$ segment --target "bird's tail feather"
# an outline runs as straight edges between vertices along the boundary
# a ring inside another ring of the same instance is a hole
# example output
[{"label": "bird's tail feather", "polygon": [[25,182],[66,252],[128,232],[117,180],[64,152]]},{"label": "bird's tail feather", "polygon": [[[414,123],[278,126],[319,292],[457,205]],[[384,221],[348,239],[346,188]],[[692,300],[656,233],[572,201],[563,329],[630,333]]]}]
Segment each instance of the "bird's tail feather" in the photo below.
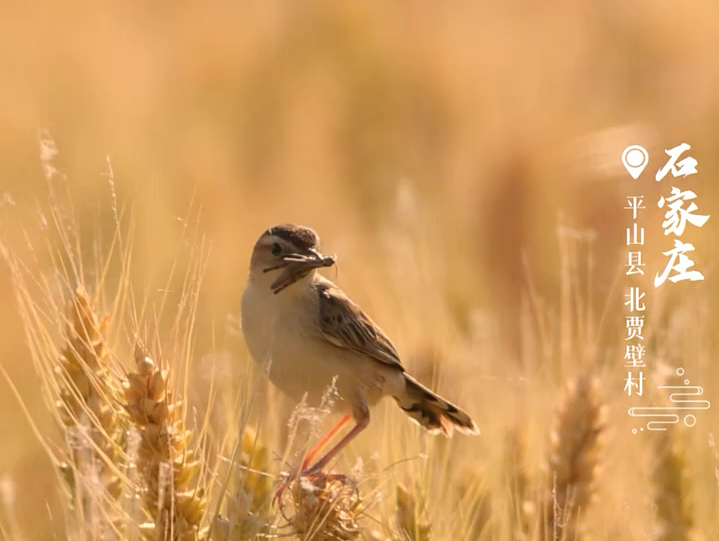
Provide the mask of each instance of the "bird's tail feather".
[{"label": "bird's tail feather", "polygon": [[451,437],[453,430],[468,434],[479,434],[479,429],[468,414],[423,386],[408,374],[404,374],[405,382],[405,389],[403,394],[394,397],[401,409],[416,422],[434,434],[441,433],[447,437]]}]

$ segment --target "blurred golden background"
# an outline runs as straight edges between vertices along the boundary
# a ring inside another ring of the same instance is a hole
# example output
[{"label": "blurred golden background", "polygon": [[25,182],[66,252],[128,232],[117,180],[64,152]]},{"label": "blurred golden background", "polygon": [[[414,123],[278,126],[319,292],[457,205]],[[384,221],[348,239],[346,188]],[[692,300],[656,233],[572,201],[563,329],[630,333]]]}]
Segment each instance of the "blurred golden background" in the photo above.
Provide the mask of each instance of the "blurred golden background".
[{"label": "blurred golden background", "polygon": [[[597,357],[609,375],[608,395],[621,396],[623,362],[602,348],[622,338],[623,230],[630,222],[625,195],[646,195],[647,269],[656,273],[671,240],[663,237],[656,200],[674,185],[695,190],[700,213],[713,216],[703,229],[689,228],[685,237],[697,247],[695,260],[706,281],[665,286],[647,300],[658,327],[671,319],[673,307],[702,302],[705,348],[694,366],[695,379],[719,398],[709,365],[716,353],[719,192],[719,5],[710,0],[605,2],[594,1],[416,2],[249,1],[243,2],[8,2],[0,4],[0,191],[4,238],[23,244],[18,223],[35,232],[51,186],[65,176],[84,239],[113,238],[109,163],[119,204],[134,218],[133,280],[139,291],[160,289],[176,257],[191,257],[186,231],[196,229],[209,251],[196,328],[198,365],[214,348],[247,358],[235,324],[252,244],[265,228],[281,222],[297,222],[315,228],[340,265],[328,273],[388,332],[407,361],[427,383],[438,377],[421,359],[452,354],[456,340],[473,343],[473,353],[446,363],[440,379],[455,400],[467,403],[483,432],[483,448],[492,445],[494,421],[473,397],[499,393],[512,419],[527,412],[515,401],[526,377],[545,372],[559,384],[585,356]],[[0,481],[4,497],[13,499],[28,539],[46,539],[57,503],[52,468],[7,382],[0,380]],[[0,360],[41,430],[50,431],[52,424],[30,361],[22,324],[15,311],[10,273],[0,264]],[[523,337],[527,310],[556,315],[562,311],[562,275],[571,275],[594,319],[562,329],[549,322],[549,334],[598,334],[588,351],[564,351],[556,367],[541,363],[560,352],[546,344],[540,354]],[[700,174],[654,183],[653,174],[665,161],[664,149],[689,142]],[[650,165],[639,181],[631,180],[619,161],[627,144],[641,144],[650,151]],[[47,136],[57,145],[57,176],[47,181],[39,148]],[[571,260],[561,254],[562,238],[581,247]],[[707,431],[717,416],[707,412],[698,423]],[[209,383],[200,377],[193,392],[202,397]],[[616,430],[619,441],[632,437],[626,426]],[[544,404],[535,415],[548,415],[552,404]],[[614,414],[628,424],[623,405]]]}]

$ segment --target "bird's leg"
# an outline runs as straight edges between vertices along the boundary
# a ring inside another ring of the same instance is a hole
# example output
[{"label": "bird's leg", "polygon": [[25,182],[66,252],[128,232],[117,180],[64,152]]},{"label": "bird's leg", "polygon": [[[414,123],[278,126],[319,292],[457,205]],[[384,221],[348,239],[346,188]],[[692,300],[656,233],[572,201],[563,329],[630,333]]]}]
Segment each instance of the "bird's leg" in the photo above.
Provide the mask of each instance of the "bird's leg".
[{"label": "bird's leg", "polygon": [[364,411],[364,414],[360,417],[355,416],[356,424],[350,432],[327,453],[310,468],[302,472],[302,475],[313,475],[321,471],[329,462],[369,424],[369,413]]},{"label": "bird's leg", "polygon": [[301,472],[306,470],[316,455],[327,443],[347,422],[352,416],[348,414],[341,417],[340,419],[330,431],[320,439],[317,443],[305,456],[302,462],[300,469]]},{"label": "bird's leg", "polygon": [[[352,416],[348,414],[341,417],[340,419],[330,431],[320,439],[316,445],[305,455],[299,470],[300,473],[305,471],[314,457],[327,443],[349,420]],[[294,478],[294,474],[287,474],[277,489],[273,498],[273,504],[278,503],[282,497],[284,491]]]}]

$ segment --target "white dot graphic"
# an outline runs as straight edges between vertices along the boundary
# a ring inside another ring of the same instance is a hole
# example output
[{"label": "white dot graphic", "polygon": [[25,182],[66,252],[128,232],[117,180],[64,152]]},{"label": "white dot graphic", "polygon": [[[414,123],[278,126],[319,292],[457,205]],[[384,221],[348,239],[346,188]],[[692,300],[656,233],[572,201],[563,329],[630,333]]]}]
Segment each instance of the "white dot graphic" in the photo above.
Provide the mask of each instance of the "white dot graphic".
[{"label": "white dot graphic", "polygon": [[645,148],[639,145],[630,145],[624,149],[621,156],[621,160],[625,168],[632,178],[637,180],[647,165],[649,156]]},{"label": "white dot graphic", "polygon": [[645,157],[644,153],[637,149],[633,149],[627,153],[626,158],[627,164],[633,167],[638,167],[642,165],[645,161]]}]

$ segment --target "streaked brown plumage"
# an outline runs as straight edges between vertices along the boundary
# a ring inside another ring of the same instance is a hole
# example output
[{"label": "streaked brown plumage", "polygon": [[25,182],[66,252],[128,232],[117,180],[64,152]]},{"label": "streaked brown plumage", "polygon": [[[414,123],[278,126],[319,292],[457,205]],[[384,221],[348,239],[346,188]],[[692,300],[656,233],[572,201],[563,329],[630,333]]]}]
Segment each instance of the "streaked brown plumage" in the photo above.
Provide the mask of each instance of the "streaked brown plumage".
[{"label": "streaked brown plumage", "polygon": [[243,297],[242,310],[242,326],[249,349],[255,361],[263,365],[268,362],[270,380],[291,397],[298,400],[306,395],[310,402],[318,402],[333,380],[340,397],[335,406],[338,412],[346,414],[332,433],[353,416],[357,425],[330,451],[314,465],[311,471],[318,471],[370,422],[369,408],[384,396],[392,396],[410,417],[431,432],[451,436],[454,429],[471,435],[479,432],[471,418],[461,409],[432,392],[406,373],[396,349],[386,335],[338,286],[316,273],[316,269],[333,265],[335,259],[319,254],[319,238],[313,230],[289,223],[268,229],[256,242],[251,259],[249,281]]}]

